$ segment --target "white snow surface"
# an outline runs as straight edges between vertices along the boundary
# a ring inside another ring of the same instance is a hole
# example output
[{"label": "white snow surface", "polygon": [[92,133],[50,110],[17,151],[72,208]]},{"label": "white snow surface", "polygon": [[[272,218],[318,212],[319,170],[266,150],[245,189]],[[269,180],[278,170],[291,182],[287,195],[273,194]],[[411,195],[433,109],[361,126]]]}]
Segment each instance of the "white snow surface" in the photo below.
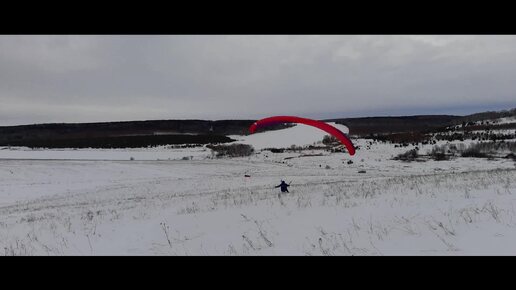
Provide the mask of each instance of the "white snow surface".
[{"label": "white snow surface", "polygon": [[[512,159],[456,158],[446,161],[406,162],[396,161],[391,158],[414,147],[396,148],[390,144],[369,144],[370,140],[352,139],[360,147],[353,158],[345,153],[331,153],[321,150],[286,153],[273,153],[259,150],[251,157],[214,159],[206,148],[172,149],[166,147],[110,150],[31,150],[27,148],[3,148],[0,152],[0,249],[4,255],[516,255],[516,165]],[[238,137],[242,141],[259,148],[305,145],[320,141],[326,133],[308,126],[298,125],[292,128]],[[290,193],[280,194],[276,186],[281,179],[291,182]],[[434,145],[424,145],[419,152],[426,153]],[[194,160],[181,160],[192,155]]]},{"label": "white snow surface", "polygon": [[201,147],[182,149],[170,149],[166,146],[159,146],[152,148],[139,148],[117,149],[42,149],[22,147],[0,147],[0,159],[25,159],[34,160],[38,159],[59,160],[123,160],[131,160],[131,158],[135,160],[178,160],[186,157],[192,159],[203,158],[211,154],[208,149]]}]

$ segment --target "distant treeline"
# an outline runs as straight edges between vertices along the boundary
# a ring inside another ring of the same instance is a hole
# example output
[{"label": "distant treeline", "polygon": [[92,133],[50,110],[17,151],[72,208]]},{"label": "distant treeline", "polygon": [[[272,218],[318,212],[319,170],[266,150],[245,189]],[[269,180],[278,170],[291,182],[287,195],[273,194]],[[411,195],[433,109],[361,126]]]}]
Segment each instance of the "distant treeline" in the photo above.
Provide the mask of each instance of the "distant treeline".
[{"label": "distant treeline", "polygon": [[356,136],[367,136],[371,134],[386,134],[408,132],[424,132],[433,130],[451,125],[462,117],[458,116],[444,115],[423,115],[421,116],[411,116],[389,117],[374,117],[356,118],[336,119],[326,120],[347,126],[350,130],[349,134]]},{"label": "distant treeline", "polygon": [[516,116],[516,108],[512,108],[514,109],[499,111],[489,111],[487,112],[477,113],[462,117],[459,121],[454,124],[460,124],[464,122],[474,122],[486,120],[490,120],[508,117],[511,117]]},{"label": "distant treeline", "polygon": [[188,133],[192,134],[239,135],[248,133],[248,127],[255,121],[251,120],[227,120],[215,121],[193,120],[158,120],[154,121],[137,121],[117,122],[85,123],[41,124],[16,126],[0,127],[0,143],[25,140],[44,140],[46,139],[91,138],[125,136],[138,135],[172,134],[181,134]]},{"label": "distant treeline", "polygon": [[[486,120],[492,120],[500,118],[516,116],[516,108],[497,112],[489,112],[477,113],[465,116],[443,115],[396,116],[392,117],[373,117],[355,118],[333,119],[326,120],[347,126],[350,130],[349,134],[356,136],[368,136],[372,134],[386,134],[410,132],[429,133],[439,131],[447,131],[446,127]],[[467,130],[504,129],[512,129],[515,125],[499,125],[491,124],[488,126],[481,126],[469,128]]]},{"label": "distant treeline", "polygon": [[[158,120],[156,121],[135,121],[121,122],[42,124],[0,127],[0,146],[19,146],[51,148],[130,148],[176,144],[197,144],[224,143],[234,141],[225,135],[244,135],[249,134],[249,126],[256,120],[224,120],[216,121],[194,120]],[[284,124],[277,124],[261,130],[275,130],[289,126]]]}]

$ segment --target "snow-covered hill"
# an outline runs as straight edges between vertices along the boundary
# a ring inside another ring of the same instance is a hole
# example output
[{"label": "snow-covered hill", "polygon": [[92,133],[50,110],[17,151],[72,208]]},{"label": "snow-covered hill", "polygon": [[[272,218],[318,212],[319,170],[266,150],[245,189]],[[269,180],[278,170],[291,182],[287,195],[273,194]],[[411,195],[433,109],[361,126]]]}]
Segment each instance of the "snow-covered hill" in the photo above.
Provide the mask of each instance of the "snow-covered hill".
[{"label": "snow-covered hill", "polygon": [[[292,145],[300,146],[311,145],[318,142],[321,142],[323,138],[327,133],[317,128],[302,124],[296,124],[295,126],[284,129],[272,131],[268,131],[245,136],[232,135],[228,137],[238,140],[237,143],[249,144],[258,150],[266,148],[286,148]],[[345,126],[331,122],[327,123],[336,127],[344,133],[348,134],[350,129]]]},{"label": "snow-covered hill", "polygon": [[[299,125],[286,129],[236,137],[240,143],[252,144],[258,151],[250,157],[213,159],[208,148],[173,149],[169,147],[107,150],[31,150],[27,148],[3,148],[0,152],[0,247],[5,255],[483,255],[516,255],[516,197],[516,169],[514,160],[506,158],[457,158],[442,161],[406,162],[392,160],[393,156],[413,148],[361,139],[352,140],[360,148],[354,156],[314,149],[301,152],[273,153],[259,149],[309,145],[321,141],[326,133],[310,126]],[[275,187],[281,179],[292,181],[289,194],[280,194]],[[423,153],[432,149],[433,144],[420,145],[419,151]],[[443,140],[435,145],[447,144]]]}]

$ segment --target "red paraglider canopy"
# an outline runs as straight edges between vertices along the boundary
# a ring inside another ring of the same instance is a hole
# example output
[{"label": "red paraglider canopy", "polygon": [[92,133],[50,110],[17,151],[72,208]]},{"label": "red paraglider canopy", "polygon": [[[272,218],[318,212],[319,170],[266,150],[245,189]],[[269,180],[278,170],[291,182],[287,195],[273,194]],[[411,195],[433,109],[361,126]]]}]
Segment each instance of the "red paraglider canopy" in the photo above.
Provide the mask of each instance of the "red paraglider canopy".
[{"label": "red paraglider canopy", "polygon": [[315,127],[325,131],[335,137],[344,144],[348,151],[350,155],[355,155],[355,148],[348,136],[341,131],[335,127],[323,122],[315,120],[304,118],[292,116],[273,116],[275,117],[270,117],[259,120],[252,124],[249,129],[252,135],[255,131],[259,128],[279,123],[299,123]]}]

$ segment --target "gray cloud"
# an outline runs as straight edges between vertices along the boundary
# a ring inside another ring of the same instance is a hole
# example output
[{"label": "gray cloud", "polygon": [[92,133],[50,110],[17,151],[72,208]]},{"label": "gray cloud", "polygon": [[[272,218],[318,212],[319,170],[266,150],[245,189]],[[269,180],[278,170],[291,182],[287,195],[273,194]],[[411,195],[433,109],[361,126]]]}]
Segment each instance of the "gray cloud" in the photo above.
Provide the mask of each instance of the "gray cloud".
[{"label": "gray cloud", "polygon": [[456,111],[491,109],[495,107],[516,106],[515,90],[516,62],[516,36],[374,36],[270,36],[0,36],[0,125],[21,124],[43,122],[76,122],[122,120],[197,118],[205,119],[254,118],[275,114],[289,114],[316,117],[343,117],[364,114],[374,115],[435,113]]}]

